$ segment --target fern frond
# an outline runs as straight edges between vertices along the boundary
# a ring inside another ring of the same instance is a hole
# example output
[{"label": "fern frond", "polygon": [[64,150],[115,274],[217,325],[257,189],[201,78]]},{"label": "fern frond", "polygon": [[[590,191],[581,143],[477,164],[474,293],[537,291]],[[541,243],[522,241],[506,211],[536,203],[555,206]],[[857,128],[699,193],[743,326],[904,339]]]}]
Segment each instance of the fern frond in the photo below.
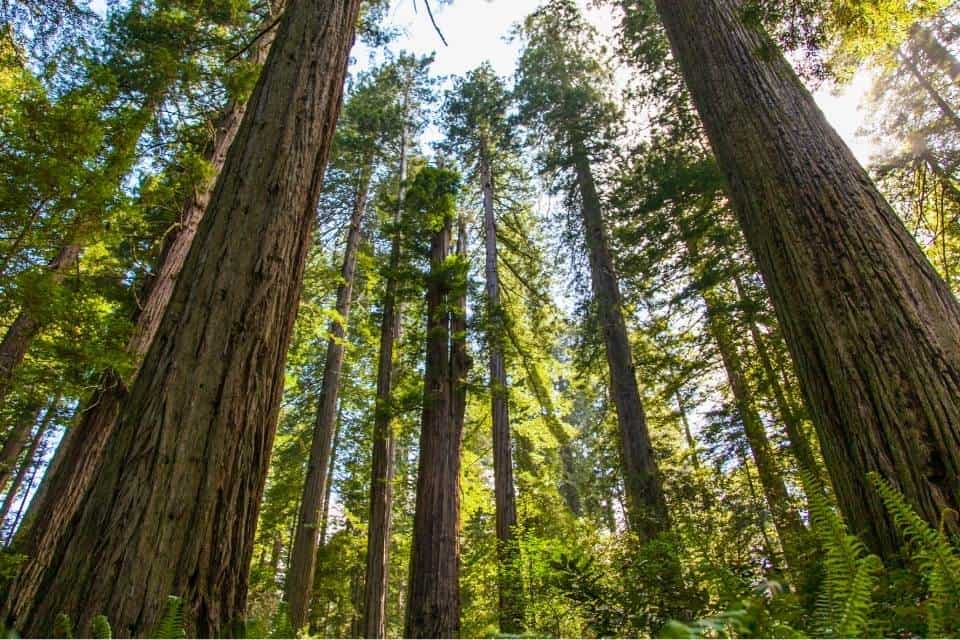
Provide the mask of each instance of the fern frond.
[{"label": "fern frond", "polygon": [[181,598],[172,595],[167,597],[167,605],[165,613],[157,629],[153,635],[154,638],[163,639],[173,639],[178,640],[186,638],[183,615],[183,602]]},{"label": "fern frond", "polygon": [[912,557],[919,565],[929,591],[929,598],[926,602],[928,637],[955,637],[960,634],[960,556],[945,534],[922,519],[908,504],[900,492],[887,480],[872,472],[867,475],[876,488],[899,530],[914,549]]},{"label": "fern frond", "polygon": [[91,622],[92,628],[92,637],[98,640],[112,640],[112,630],[106,615],[101,614],[94,617]]}]

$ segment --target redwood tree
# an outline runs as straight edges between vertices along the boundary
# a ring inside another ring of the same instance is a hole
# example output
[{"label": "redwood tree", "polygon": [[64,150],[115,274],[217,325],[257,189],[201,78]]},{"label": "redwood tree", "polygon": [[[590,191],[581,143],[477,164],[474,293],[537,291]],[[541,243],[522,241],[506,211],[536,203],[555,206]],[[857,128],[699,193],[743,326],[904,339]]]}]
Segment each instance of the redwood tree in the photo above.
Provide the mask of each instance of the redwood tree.
[{"label": "redwood tree", "polygon": [[[734,0],[655,0],[657,8],[722,171],[744,235],[768,287],[797,371],[839,503],[849,524],[876,551],[892,557],[901,541],[865,474],[871,470],[890,480],[927,521],[939,527],[942,511],[960,507],[960,305],[838,135],[833,130],[782,54]],[[955,531],[959,525],[948,519],[948,526]]]},{"label": "redwood tree", "polygon": [[4,607],[6,624],[27,635],[48,635],[55,616],[62,612],[75,621],[78,632],[87,633],[93,615],[108,611],[114,629],[123,635],[145,635],[158,623],[169,594],[182,596],[190,635],[222,635],[243,618],[254,529],[279,407],[286,348],[290,336],[324,168],[340,106],[346,67],[360,5],[359,0],[297,0],[289,5],[279,24],[276,40],[258,82],[160,326],[105,447],[104,456],[63,535],[50,540],[22,567]]}]

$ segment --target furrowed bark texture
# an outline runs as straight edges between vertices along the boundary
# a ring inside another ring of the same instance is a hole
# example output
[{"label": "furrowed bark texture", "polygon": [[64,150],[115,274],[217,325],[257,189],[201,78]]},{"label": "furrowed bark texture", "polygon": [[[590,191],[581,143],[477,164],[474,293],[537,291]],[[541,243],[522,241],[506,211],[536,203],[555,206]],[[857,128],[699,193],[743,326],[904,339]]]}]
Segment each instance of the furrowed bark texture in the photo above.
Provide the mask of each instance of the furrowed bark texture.
[{"label": "furrowed bark texture", "polygon": [[873,470],[892,481],[924,519],[938,527],[943,509],[960,507],[960,308],[952,294],[834,130],[829,125],[784,58],[758,29],[742,24],[736,3],[729,0],[657,0],[656,4],[722,170],[726,174],[731,199],[750,248],[766,282],[797,370],[839,503],[850,527],[874,550],[886,556],[895,556],[901,540],[865,474]]},{"label": "furrowed bark texture", "polygon": [[320,529],[320,519],[329,472],[332,447],[336,422],[341,373],[345,354],[346,327],[349,317],[361,235],[362,218],[365,211],[370,178],[370,164],[366,165],[360,177],[348,230],[341,273],[341,283],[337,290],[336,311],[339,318],[331,322],[320,395],[293,546],[290,565],[286,576],[285,595],[291,624],[295,630],[301,629],[306,622],[313,582]]},{"label": "furrowed bark texture", "polygon": [[404,636],[412,638],[439,638],[458,637],[460,628],[459,566],[459,454],[461,434],[453,417],[459,403],[452,388],[450,339],[451,335],[451,317],[447,306],[450,288],[446,278],[441,276],[449,251],[452,222],[448,219],[444,227],[433,235],[431,242],[431,274],[427,288],[427,344],[416,502],[409,579],[409,593]]},{"label": "furrowed bark texture", "polygon": [[[18,550],[30,556],[54,528],[53,536],[74,513],[99,463],[107,440],[114,428],[122,404],[127,395],[128,385],[113,371],[104,371],[97,389],[87,403],[75,425],[66,435],[57,452],[57,464],[49,470],[35,498],[37,505],[28,510],[17,544]],[[213,187],[213,183],[196,188],[183,205],[177,229],[164,240],[157,271],[148,283],[146,295],[125,350],[132,356],[134,369],[128,376],[129,380],[135,379],[141,364],[158,330],[178,278],[209,202]],[[240,127],[246,108],[246,102],[235,102],[230,104],[220,117],[207,156],[213,175],[218,176],[223,167],[227,153]],[[273,39],[272,32],[262,38],[251,59],[259,64],[265,59]]]},{"label": "furrowed bark texture", "polygon": [[513,477],[511,435],[509,417],[507,376],[503,347],[504,332],[498,266],[497,227],[495,218],[493,185],[486,145],[480,144],[480,171],[483,200],[485,248],[485,289],[488,319],[487,338],[489,357],[489,381],[491,404],[496,530],[498,544],[499,620],[501,632],[510,633],[521,631],[523,627],[522,583],[516,569],[520,549],[513,532],[517,524],[516,498]]},{"label": "furrowed bark texture", "polygon": [[188,635],[211,636],[227,634],[243,615],[254,530],[282,391],[283,368],[326,159],[340,105],[347,62],[359,9],[359,0],[301,0],[290,4],[280,24],[276,40],[219,178],[163,320],[106,445],[102,462],[63,534],[42,550],[46,561],[27,560],[3,610],[7,624],[27,635],[47,635],[55,616],[62,611],[75,621],[78,634],[88,632],[91,616],[107,611],[118,635],[141,636],[155,628],[169,594],[182,596]]},{"label": "furrowed bark texture", "polygon": [[602,214],[601,202],[587,158],[586,152],[581,145],[576,152],[575,168],[582,202],[581,212],[585,229],[593,292],[597,307],[605,345],[611,385],[611,392],[617,412],[620,441],[620,453],[627,499],[627,516],[633,531],[643,540],[648,540],[669,528],[669,516],[658,467],[655,458],[642,404],[621,304],[621,298]]},{"label": "furrowed bark texture", "polygon": [[364,594],[364,613],[363,632],[365,638],[383,638],[386,634],[386,600],[388,592],[390,541],[391,537],[395,448],[395,440],[391,424],[394,357],[394,345],[400,330],[400,317],[397,296],[397,276],[401,255],[400,221],[404,204],[406,172],[407,132],[405,128],[401,131],[398,190],[389,267],[383,302],[377,372],[377,390],[374,421],[371,466],[370,512]]}]

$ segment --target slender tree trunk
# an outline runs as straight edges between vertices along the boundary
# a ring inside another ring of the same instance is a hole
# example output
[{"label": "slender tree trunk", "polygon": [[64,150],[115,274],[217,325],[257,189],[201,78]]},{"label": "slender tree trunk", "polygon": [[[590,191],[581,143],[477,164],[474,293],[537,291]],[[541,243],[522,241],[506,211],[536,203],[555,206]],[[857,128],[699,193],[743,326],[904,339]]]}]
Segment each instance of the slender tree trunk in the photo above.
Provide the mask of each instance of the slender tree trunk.
[{"label": "slender tree trunk", "polygon": [[506,367],[503,348],[504,332],[504,320],[500,294],[498,263],[497,230],[494,209],[494,192],[486,143],[481,143],[480,166],[483,200],[485,247],[485,290],[487,301],[487,340],[489,356],[489,383],[491,404],[496,530],[498,545],[499,621],[501,633],[516,633],[522,631],[524,616],[522,584],[517,568],[519,548],[513,532],[517,524],[516,500],[514,484]]},{"label": "slender tree trunk", "polygon": [[325,489],[322,510],[318,548],[324,546],[328,540],[329,515],[333,485],[333,479],[335,475],[337,458],[342,430],[342,403],[338,408],[337,420],[330,455],[328,480],[325,484]]},{"label": "slender tree trunk", "polygon": [[439,638],[458,637],[460,628],[459,563],[459,478],[461,433],[454,418],[460,404],[459,393],[451,388],[455,380],[451,374],[457,358],[451,351],[450,282],[443,275],[449,252],[452,222],[448,216],[443,227],[434,233],[431,242],[431,272],[427,286],[426,306],[427,320],[427,341],[417,489],[409,580],[409,593],[404,636],[412,638]]},{"label": "slender tree trunk", "polygon": [[[790,449],[802,469],[811,474],[820,476],[820,466],[814,453],[813,447],[793,406],[789,400],[777,374],[769,354],[768,341],[761,333],[751,311],[746,318],[751,338],[767,382],[773,394],[775,402],[789,440]],[[749,304],[749,297],[739,274],[735,274],[734,281],[741,305]]]},{"label": "slender tree trunk", "polygon": [[759,28],[743,24],[735,2],[728,0],[657,0],[656,4],[728,185],[731,199],[750,248],[767,285],[794,362],[838,500],[848,523],[876,551],[889,557],[896,556],[901,539],[865,474],[872,470],[891,481],[925,520],[939,527],[942,510],[960,508],[960,306],[893,211],[827,121],[784,58]]},{"label": "slender tree trunk", "polygon": [[[164,239],[156,272],[146,284],[144,298],[125,350],[132,357],[133,369],[124,382],[114,370],[105,371],[96,390],[58,448],[54,462],[47,471],[34,500],[24,519],[16,544],[18,551],[31,555],[38,540],[47,534],[41,529],[60,524],[67,515],[75,511],[101,458],[105,444],[113,429],[127,392],[129,382],[135,379],[140,366],[156,334],[210,199],[214,185],[213,181],[195,188],[184,203],[176,230]],[[206,156],[213,175],[218,176],[226,160],[227,153],[237,134],[246,110],[246,102],[231,102],[218,119]],[[274,39],[272,31],[260,38],[249,60],[258,66],[264,62]],[[274,10],[282,10],[282,4],[274,2]],[[33,522],[38,522],[41,530],[33,531]]]},{"label": "slender tree trunk", "polygon": [[279,24],[277,37],[217,183],[160,327],[120,412],[99,466],[75,514],[55,530],[71,532],[40,542],[37,553],[24,564],[4,608],[6,623],[26,635],[46,635],[55,616],[62,612],[75,621],[78,634],[87,633],[91,617],[106,610],[118,635],[145,635],[160,619],[169,593],[182,596],[189,636],[226,635],[243,616],[255,527],[282,390],[284,364],[325,165],[341,100],[348,55],[359,10],[359,0],[297,0],[289,6]]},{"label": "slender tree trunk", "polygon": [[[30,460],[25,460],[25,470],[30,468],[30,477],[26,484],[19,506],[11,524],[9,533],[4,543],[8,546],[21,522],[21,517],[27,504],[27,497],[30,493],[41,470],[40,460],[45,456],[46,447],[41,436],[36,440],[37,448],[31,448],[30,455]],[[29,463],[33,460],[33,464]]]},{"label": "slender tree trunk", "polygon": [[[26,454],[23,459],[0,507],[0,524],[4,523],[14,502],[28,470],[33,466],[33,462],[36,457],[37,450],[46,435],[50,425],[59,407],[61,396],[58,392],[54,400],[49,404],[39,425],[31,438]],[[11,527],[7,542],[13,539],[15,528]]]},{"label": "slender tree trunk", "polygon": [[960,131],[960,117],[932,83],[923,73],[919,68],[914,58],[913,54],[908,52],[904,54],[900,54],[900,59],[923,90],[927,93],[937,106],[945,117],[954,125],[956,131]]},{"label": "slender tree trunk", "polygon": [[0,491],[5,487],[24,448],[31,440],[30,433],[40,413],[41,405],[32,399],[28,399],[28,405],[20,410],[20,416],[8,433],[5,441],[0,451]]},{"label": "slender tree trunk", "polygon": [[521,355],[530,389],[535,396],[540,407],[545,413],[544,417],[548,428],[558,444],[562,476],[560,482],[559,491],[567,506],[574,515],[579,517],[582,513],[582,506],[576,479],[576,471],[570,437],[557,415],[551,396],[546,384],[537,368],[526,355],[509,323],[504,323],[504,330],[517,352]]},{"label": "slender tree trunk", "polygon": [[300,514],[294,539],[291,563],[287,573],[285,588],[285,597],[292,626],[297,631],[306,623],[315,568],[322,505],[329,474],[331,454],[335,428],[341,373],[345,351],[346,329],[350,311],[361,233],[362,218],[365,211],[373,158],[367,158],[358,185],[346,243],[340,283],[337,294],[336,310],[339,318],[331,323],[322,383],[310,453],[300,507]]},{"label": "slender tree trunk", "polygon": [[710,291],[702,291],[703,297],[707,310],[709,328],[719,352],[744,430],[753,460],[757,468],[761,486],[788,565],[792,568],[798,568],[800,560],[804,526],[798,512],[794,509],[773,449],[760,416],[757,412],[737,347],[724,323],[718,303]]},{"label": "slender tree trunk", "polygon": [[627,516],[633,531],[643,540],[648,540],[669,528],[669,515],[636,378],[631,349],[622,310],[620,293],[603,218],[601,204],[585,149],[581,143],[576,150],[575,168],[582,202],[581,207],[591,272],[593,291],[605,344],[613,399],[617,412],[620,440],[620,454],[627,500]]},{"label": "slender tree trunk", "polygon": [[[5,401],[13,386],[15,371],[23,361],[33,340],[40,331],[44,324],[40,316],[32,308],[24,307],[17,315],[0,342],[0,404]],[[77,263],[81,250],[80,244],[68,244],[62,248],[47,266],[52,283],[57,286],[65,279],[70,269]]]},{"label": "slender tree trunk", "polygon": [[912,39],[923,51],[929,59],[943,69],[954,84],[960,84],[960,61],[950,52],[930,29],[918,23],[912,31]]},{"label": "slender tree trunk", "polygon": [[386,602],[388,591],[390,542],[391,538],[395,450],[395,439],[391,424],[392,412],[392,392],[394,361],[394,345],[399,333],[400,317],[397,296],[397,277],[401,256],[401,237],[400,224],[404,203],[406,173],[407,131],[405,126],[401,132],[397,195],[397,208],[394,214],[394,229],[382,313],[377,374],[377,390],[374,421],[371,469],[370,512],[364,592],[364,616],[363,631],[366,638],[384,638],[386,633]]},{"label": "slender tree trunk", "polygon": [[701,467],[696,439],[695,439],[690,425],[685,403],[679,389],[675,395],[684,436],[691,458],[691,462],[694,468],[699,470]]}]

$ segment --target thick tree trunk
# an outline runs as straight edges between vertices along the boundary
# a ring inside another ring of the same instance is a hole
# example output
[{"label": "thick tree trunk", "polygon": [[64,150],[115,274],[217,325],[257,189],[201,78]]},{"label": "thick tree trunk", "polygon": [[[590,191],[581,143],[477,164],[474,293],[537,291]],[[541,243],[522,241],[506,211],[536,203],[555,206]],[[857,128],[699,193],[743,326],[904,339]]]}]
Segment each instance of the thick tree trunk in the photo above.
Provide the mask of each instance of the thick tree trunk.
[{"label": "thick tree trunk", "polygon": [[451,313],[448,307],[450,290],[448,279],[442,276],[449,252],[452,223],[448,217],[443,228],[434,233],[431,242],[431,273],[428,281],[426,301],[427,324],[426,329],[427,341],[416,502],[409,579],[409,593],[404,636],[411,638],[446,638],[459,636],[460,627],[459,562],[459,475],[461,434],[454,419],[454,412],[459,406],[458,394],[451,388]]},{"label": "thick tree trunk", "polygon": [[524,617],[522,583],[516,566],[519,559],[518,543],[514,535],[517,520],[508,401],[508,386],[503,346],[504,334],[504,320],[501,302],[498,263],[497,230],[495,217],[493,184],[486,145],[482,143],[479,162],[483,200],[485,246],[485,290],[487,301],[487,341],[489,357],[489,382],[491,405],[496,531],[498,544],[499,621],[501,633],[516,633],[522,631]]},{"label": "thick tree trunk", "polygon": [[585,228],[593,291],[605,344],[613,400],[617,411],[620,440],[620,454],[627,500],[627,516],[633,531],[643,540],[648,540],[669,528],[668,510],[642,404],[621,304],[620,293],[603,218],[601,204],[585,149],[578,144],[575,166],[581,199],[581,211]]},{"label": "thick tree trunk", "polygon": [[407,132],[405,126],[401,133],[398,189],[392,243],[382,311],[377,373],[377,391],[374,420],[371,468],[370,513],[364,593],[364,616],[363,631],[366,638],[384,638],[386,634],[386,602],[388,591],[390,542],[391,538],[395,448],[395,439],[391,424],[394,357],[394,345],[400,330],[400,317],[397,296],[397,273],[401,257],[400,223],[403,209],[407,168]]},{"label": "thick tree trunk", "polygon": [[865,474],[871,470],[890,480],[927,521],[938,527],[943,509],[960,507],[960,305],[826,119],[784,58],[758,28],[744,24],[733,0],[657,0],[656,4],[729,187],[731,199],[750,248],[767,285],[797,371],[839,503],[848,523],[874,550],[890,557],[896,554],[901,540]]},{"label": "thick tree trunk", "polygon": [[[33,340],[43,327],[43,321],[33,309],[24,306],[17,315],[0,342],[0,403],[4,402],[12,388],[14,380],[14,373],[23,361]],[[80,244],[66,244],[48,264],[49,276],[55,285],[59,285],[78,260],[81,250]]]},{"label": "thick tree trunk", "polygon": [[321,389],[296,531],[294,536],[291,563],[286,576],[285,595],[291,624],[295,630],[301,629],[306,622],[313,582],[320,529],[320,517],[329,474],[331,454],[335,428],[342,367],[345,353],[346,330],[350,312],[361,234],[362,219],[365,211],[372,167],[372,158],[366,158],[358,184],[347,236],[341,275],[341,283],[337,290],[336,311],[339,317],[331,323]]},{"label": "thick tree trunk", "polygon": [[[126,348],[133,361],[133,369],[125,382],[113,371],[105,371],[96,390],[82,411],[73,428],[68,431],[56,454],[56,465],[51,465],[36,496],[36,507],[29,508],[17,544],[18,550],[29,555],[39,539],[46,535],[43,529],[61,524],[65,516],[75,511],[101,458],[105,444],[113,429],[128,388],[129,381],[135,379],[140,365],[158,330],[175,285],[210,199],[213,183],[196,188],[183,205],[177,229],[164,240],[157,271],[146,286],[146,294]],[[244,115],[246,104],[233,102],[223,113],[218,122],[207,155],[213,175],[219,175]],[[259,65],[266,57],[273,37],[269,34],[262,38],[252,58]],[[35,522],[40,530],[32,530]]]},{"label": "thick tree trunk", "polygon": [[[4,523],[7,517],[26,476],[27,471],[33,466],[37,451],[46,434],[59,407],[61,397],[59,392],[54,400],[49,404],[39,425],[32,436],[26,453],[7,491],[0,509],[0,524]],[[8,542],[13,539],[16,530],[12,526],[8,538]],[[32,422],[29,426],[33,426]]]},{"label": "thick tree trunk", "polygon": [[57,529],[71,534],[49,538],[25,564],[4,607],[7,625],[27,635],[46,635],[55,616],[61,612],[75,620],[78,633],[84,634],[96,612],[109,612],[116,633],[135,637],[150,632],[162,615],[168,594],[183,596],[188,635],[225,635],[243,616],[254,532],[282,390],[285,353],[291,332],[325,164],[341,100],[347,61],[360,4],[359,0],[297,0],[285,12],[273,47],[214,191],[161,324],[104,449],[104,456],[75,515]]},{"label": "thick tree trunk", "polygon": [[4,488],[13,473],[14,468],[24,448],[31,440],[30,433],[32,428],[35,424],[41,409],[41,405],[30,398],[28,406],[21,408],[19,417],[10,430],[0,451],[0,491]]}]

